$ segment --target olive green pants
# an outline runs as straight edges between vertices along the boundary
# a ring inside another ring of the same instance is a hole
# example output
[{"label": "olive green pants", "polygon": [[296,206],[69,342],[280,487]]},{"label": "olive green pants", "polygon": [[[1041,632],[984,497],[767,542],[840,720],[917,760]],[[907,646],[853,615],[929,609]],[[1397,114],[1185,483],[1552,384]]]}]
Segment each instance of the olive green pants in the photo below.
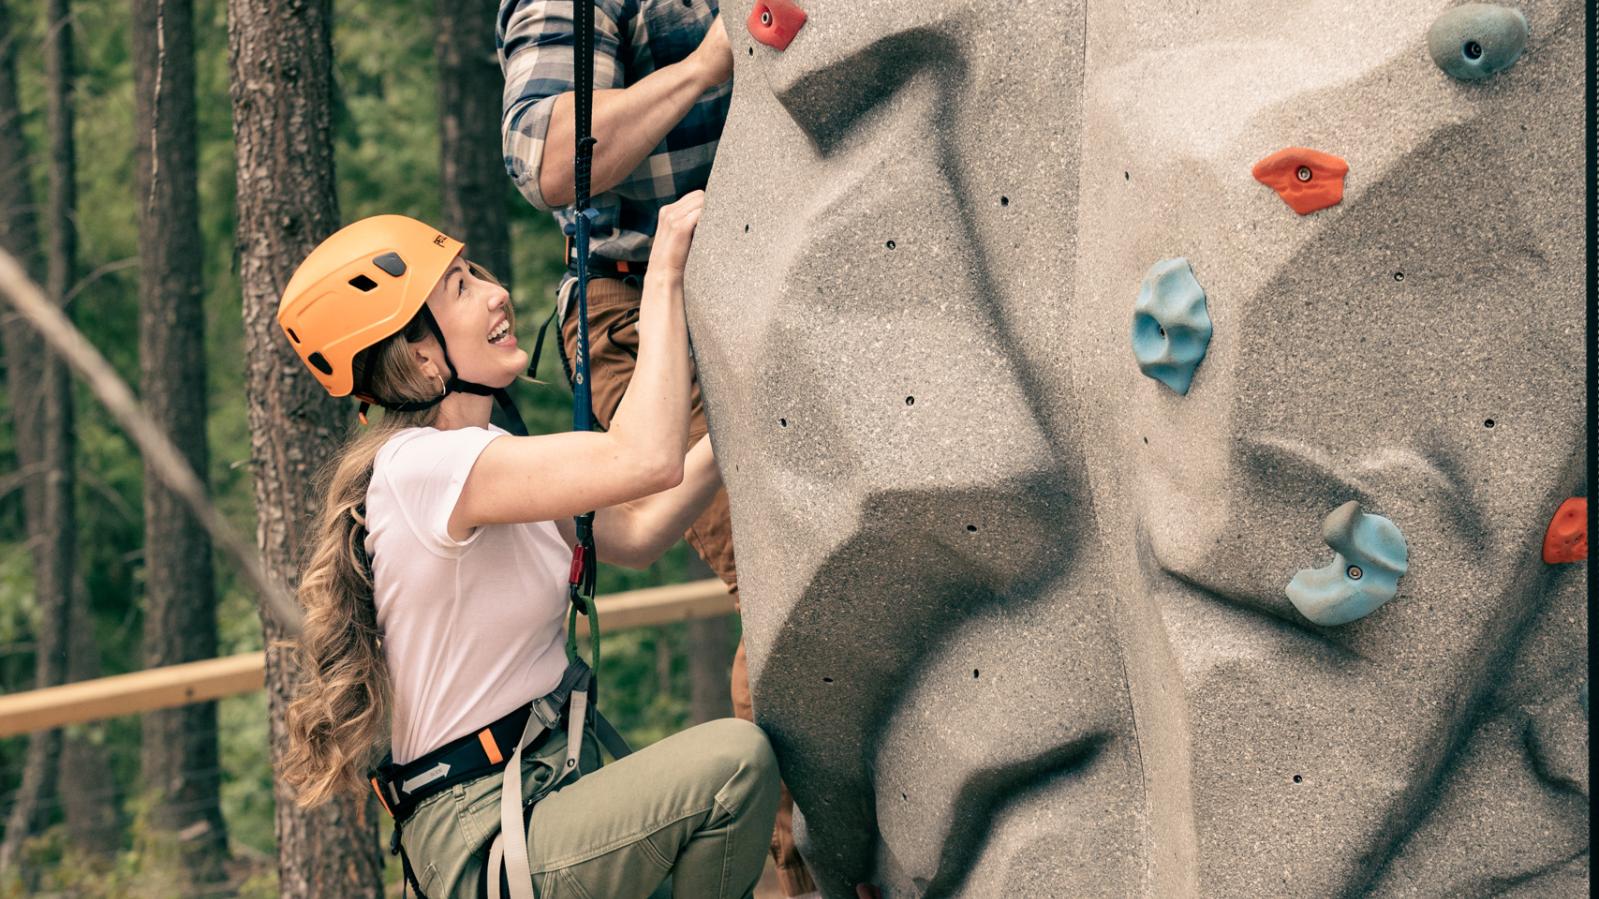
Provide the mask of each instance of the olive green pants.
[{"label": "olive green pants", "polygon": [[[737,719],[721,719],[686,730],[601,768],[592,732],[586,736],[579,766],[583,776],[548,795],[534,806],[526,832],[535,894],[542,899],[644,899],[671,874],[673,896],[683,899],[717,899],[750,896],[762,870],[779,797],[777,763],[764,733],[756,725]],[[402,841],[418,882],[429,899],[484,896],[487,847],[499,830],[501,773],[460,784],[425,801],[403,825]],[[565,761],[566,733],[550,732],[523,753],[524,791],[529,796]]]}]

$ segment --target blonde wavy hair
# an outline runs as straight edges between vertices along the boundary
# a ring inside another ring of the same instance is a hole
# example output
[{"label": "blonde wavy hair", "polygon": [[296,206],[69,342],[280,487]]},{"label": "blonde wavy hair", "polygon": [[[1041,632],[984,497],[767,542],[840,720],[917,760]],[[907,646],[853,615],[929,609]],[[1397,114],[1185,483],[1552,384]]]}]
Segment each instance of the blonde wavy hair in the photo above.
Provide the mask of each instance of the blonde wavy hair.
[{"label": "blonde wavy hair", "polygon": [[[304,628],[296,647],[300,679],[286,712],[288,744],[281,761],[281,773],[302,807],[314,807],[341,795],[358,794],[367,788],[364,772],[389,737],[390,683],[376,618],[372,573],[365,549],[366,528],[365,501],[377,452],[397,430],[435,424],[440,406],[414,412],[385,411],[377,421],[353,435],[323,471],[318,485],[327,500],[319,517],[298,594],[305,613]],[[353,363],[356,384],[365,384],[368,393],[388,402],[433,399],[443,389],[439,379],[423,374],[411,347],[428,333],[419,315],[401,332],[357,355]]]}]

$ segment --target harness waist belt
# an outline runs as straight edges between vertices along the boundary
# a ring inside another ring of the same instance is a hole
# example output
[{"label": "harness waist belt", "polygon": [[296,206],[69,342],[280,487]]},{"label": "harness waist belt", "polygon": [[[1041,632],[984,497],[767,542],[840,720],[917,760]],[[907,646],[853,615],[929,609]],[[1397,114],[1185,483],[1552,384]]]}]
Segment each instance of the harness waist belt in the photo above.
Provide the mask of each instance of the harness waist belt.
[{"label": "harness waist belt", "polygon": [[514,753],[531,715],[537,715],[544,730],[555,730],[565,721],[568,702],[575,686],[586,683],[589,667],[580,659],[569,666],[555,690],[518,708],[474,733],[455,739],[407,764],[396,765],[388,755],[369,775],[369,780],[380,801],[396,820],[403,823],[422,801],[457,784],[501,770]]},{"label": "harness waist belt", "polygon": [[[647,268],[647,261],[614,260],[599,256],[589,255],[587,265],[590,275],[617,278],[628,275],[644,275]],[[575,274],[577,265],[576,250],[570,237],[567,236],[565,246],[565,263],[568,269]]]}]

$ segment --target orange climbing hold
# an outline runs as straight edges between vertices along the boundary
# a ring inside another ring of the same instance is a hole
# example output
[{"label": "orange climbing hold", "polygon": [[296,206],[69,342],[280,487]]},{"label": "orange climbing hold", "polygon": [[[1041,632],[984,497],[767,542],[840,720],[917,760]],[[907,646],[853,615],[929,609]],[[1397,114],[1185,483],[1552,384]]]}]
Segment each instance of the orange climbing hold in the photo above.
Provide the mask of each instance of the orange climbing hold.
[{"label": "orange climbing hold", "polygon": [[1585,561],[1588,556],[1587,522],[1588,516],[1586,497],[1573,497],[1564,501],[1555,514],[1546,533],[1543,546],[1543,559],[1546,563],[1557,564]]},{"label": "orange climbing hold", "polygon": [[807,14],[790,0],[757,0],[747,21],[748,31],[757,41],[781,51],[786,49],[806,21]]},{"label": "orange climbing hold", "polygon": [[1290,147],[1272,154],[1253,165],[1252,174],[1257,180],[1273,189],[1297,214],[1304,215],[1339,204],[1343,198],[1344,177],[1350,169],[1348,163],[1339,157],[1304,147]]}]

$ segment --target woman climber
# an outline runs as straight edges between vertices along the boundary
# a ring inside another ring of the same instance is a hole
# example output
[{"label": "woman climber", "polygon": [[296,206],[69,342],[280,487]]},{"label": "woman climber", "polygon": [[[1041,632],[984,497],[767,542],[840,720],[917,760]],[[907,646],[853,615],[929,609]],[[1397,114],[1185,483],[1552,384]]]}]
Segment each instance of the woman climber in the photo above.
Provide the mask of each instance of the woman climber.
[{"label": "woman climber", "polygon": [[[302,682],[287,712],[289,741],[281,767],[302,806],[372,788],[395,819],[395,840],[410,888],[429,896],[647,897],[669,874],[675,896],[749,896],[760,874],[779,796],[776,762],[764,733],[748,722],[727,718],[690,729],[630,755],[592,706],[592,674],[566,638],[567,574],[576,541],[572,516],[598,508],[592,532],[600,559],[637,568],[649,564],[682,535],[722,483],[707,439],[700,439],[686,454],[691,374],[682,296],[682,271],[704,200],[698,191],[662,209],[640,307],[637,371],[608,431],[517,437],[489,424],[492,399],[526,368],[507,291],[462,256],[462,244],[413,219],[390,215],[359,221],[328,238],[300,265],[282,297],[278,318],[292,346],[328,391],[386,409],[382,417],[347,443],[327,468],[324,505],[299,593],[306,615],[300,650]],[[600,769],[600,744],[622,759]],[[391,755],[369,772],[385,745]]]}]

